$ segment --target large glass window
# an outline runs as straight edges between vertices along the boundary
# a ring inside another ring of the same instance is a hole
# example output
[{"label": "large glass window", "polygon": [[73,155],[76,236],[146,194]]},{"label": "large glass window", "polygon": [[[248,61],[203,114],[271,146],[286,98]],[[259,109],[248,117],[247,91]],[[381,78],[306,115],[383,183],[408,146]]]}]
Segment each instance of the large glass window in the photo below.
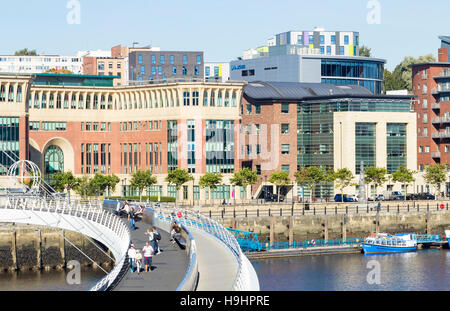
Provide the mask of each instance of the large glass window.
[{"label": "large glass window", "polygon": [[50,183],[54,180],[52,180],[52,175],[56,173],[62,173],[64,170],[64,155],[62,151],[58,146],[52,145],[46,151],[44,156],[45,176],[46,181]]},{"label": "large glass window", "polygon": [[376,123],[355,123],[355,138],[356,150],[355,159],[356,157],[355,168],[356,174],[360,174],[361,162],[363,162],[365,168],[376,166]]},{"label": "large glass window", "polygon": [[402,123],[387,123],[387,169],[389,174],[393,173],[397,171],[401,165],[406,165],[406,158],[407,154],[406,149],[406,140],[407,142],[406,133],[406,124]]}]

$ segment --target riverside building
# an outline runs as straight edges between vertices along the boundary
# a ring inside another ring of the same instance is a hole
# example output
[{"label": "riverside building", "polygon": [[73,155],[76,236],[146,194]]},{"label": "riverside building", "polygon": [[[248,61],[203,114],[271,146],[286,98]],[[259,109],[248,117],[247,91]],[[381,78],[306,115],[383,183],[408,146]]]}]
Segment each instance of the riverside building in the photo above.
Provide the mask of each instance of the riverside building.
[{"label": "riverside building", "polygon": [[358,85],[366,88],[375,94],[381,94],[384,87],[384,66],[386,60],[359,56],[359,32],[327,32],[319,28],[312,31],[294,31],[278,34],[267,42],[267,45],[257,49],[244,51],[242,58],[230,62],[230,80],[286,82],[326,83],[340,85]]}]

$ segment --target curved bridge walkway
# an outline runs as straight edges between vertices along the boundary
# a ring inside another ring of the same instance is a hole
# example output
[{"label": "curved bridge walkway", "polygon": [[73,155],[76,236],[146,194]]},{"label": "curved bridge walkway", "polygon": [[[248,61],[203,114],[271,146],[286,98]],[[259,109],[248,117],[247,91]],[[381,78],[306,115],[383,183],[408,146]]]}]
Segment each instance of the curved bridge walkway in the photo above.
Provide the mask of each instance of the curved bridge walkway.
[{"label": "curved bridge walkway", "polygon": [[[131,273],[129,268],[127,273],[114,289],[116,291],[175,291],[185,276],[187,268],[189,264],[189,259],[186,255],[185,251],[181,249],[177,244],[173,245],[170,241],[170,235],[166,232],[158,228],[158,231],[161,235],[161,241],[159,241],[159,246],[162,251],[159,255],[152,257],[152,271],[145,273],[142,266],[142,271],[139,275],[136,273]],[[136,224],[138,229],[131,232],[131,241],[135,246],[136,249],[142,250],[149,237],[144,234],[151,226],[139,220]]]}]

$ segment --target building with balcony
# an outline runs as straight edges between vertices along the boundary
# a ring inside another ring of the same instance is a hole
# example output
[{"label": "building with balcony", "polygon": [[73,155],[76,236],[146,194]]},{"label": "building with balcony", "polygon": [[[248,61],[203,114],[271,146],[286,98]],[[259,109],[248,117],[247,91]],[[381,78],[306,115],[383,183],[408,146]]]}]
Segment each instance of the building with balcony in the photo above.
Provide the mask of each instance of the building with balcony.
[{"label": "building with balcony", "polygon": [[43,73],[51,69],[63,70],[62,69],[70,71],[74,74],[79,74],[83,73],[82,68],[82,58],[74,56],[44,55],[38,55],[34,56],[28,55],[24,56],[4,55],[0,55],[0,73],[28,74]]},{"label": "building with balcony", "polygon": [[[422,172],[427,165],[438,163],[450,163],[450,152],[449,154],[450,143],[450,65],[448,53],[449,37],[439,37],[442,41],[442,46],[438,51],[438,62],[423,63],[412,65],[412,82],[413,92],[416,97],[414,103],[414,109],[417,114],[418,158],[417,169]],[[447,193],[450,189],[450,185],[447,185]]]}]

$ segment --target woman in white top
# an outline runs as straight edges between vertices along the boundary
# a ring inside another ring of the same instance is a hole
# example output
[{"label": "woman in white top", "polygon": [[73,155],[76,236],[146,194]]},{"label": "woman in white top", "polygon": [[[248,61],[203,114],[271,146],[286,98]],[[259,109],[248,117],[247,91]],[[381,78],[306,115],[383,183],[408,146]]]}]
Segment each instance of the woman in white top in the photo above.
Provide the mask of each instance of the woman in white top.
[{"label": "woman in white top", "polygon": [[129,261],[130,265],[131,273],[134,273],[136,258],[136,251],[134,247],[134,244],[131,244],[129,249],[128,252]]}]

